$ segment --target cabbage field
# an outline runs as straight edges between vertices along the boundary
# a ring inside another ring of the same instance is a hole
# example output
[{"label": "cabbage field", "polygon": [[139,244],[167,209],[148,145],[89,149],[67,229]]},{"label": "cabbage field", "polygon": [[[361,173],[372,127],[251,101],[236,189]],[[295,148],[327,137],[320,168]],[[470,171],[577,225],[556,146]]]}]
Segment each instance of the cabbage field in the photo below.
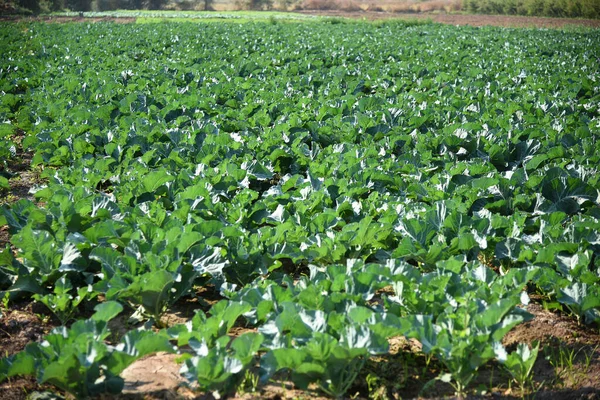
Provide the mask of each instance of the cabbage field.
[{"label": "cabbage field", "polygon": [[[599,353],[580,347],[569,362],[561,365],[563,346],[547,340],[507,341],[508,336],[534,322],[540,313],[573,325],[573,336],[599,338],[600,308],[600,30],[525,30],[385,22],[376,23],[317,20],[310,22],[91,24],[0,23],[0,298],[0,336],[20,305],[35,304],[49,331],[17,351],[1,351],[0,370],[2,385],[27,376],[45,388],[78,398],[122,392],[124,369],[155,352],[172,353],[193,393],[221,397],[247,392],[259,397],[265,384],[287,385],[309,397],[396,398],[417,395],[473,395],[498,390],[519,396],[556,388],[559,373],[586,358],[588,372],[600,366]],[[557,379],[536,380],[536,365],[554,365]],[[563,387],[579,388],[563,374]]]}]

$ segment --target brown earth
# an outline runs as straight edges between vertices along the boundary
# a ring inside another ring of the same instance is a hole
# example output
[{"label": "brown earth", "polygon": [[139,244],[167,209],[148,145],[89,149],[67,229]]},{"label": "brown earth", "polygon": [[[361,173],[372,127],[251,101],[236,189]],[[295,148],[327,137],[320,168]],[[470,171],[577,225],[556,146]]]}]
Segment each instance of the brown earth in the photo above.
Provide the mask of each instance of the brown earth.
[{"label": "brown earth", "polygon": [[85,22],[88,23],[106,22],[123,23],[136,23],[136,18],[122,17],[118,18],[112,17],[87,17],[83,18],[77,17],[55,16],[24,17],[16,16],[4,16],[0,15],[0,21],[36,22],[41,21],[51,23]]},{"label": "brown earth", "polygon": [[[582,395],[588,392],[592,393],[597,397],[590,397],[600,399],[600,331],[577,323],[574,319],[566,315],[545,310],[538,303],[529,305],[528,311],[534,315],[533,320],[517,326],[504,337],[504,343],[508,350],[513,350],[518,343],[528,343],[539,342],[540,348],[537,361],[533,369],[534,380],[539,384],[546,382],[552,382],[555,389],[561,391],[541,391],[536,398],[553,398],[548,396],[560,393],[561,398],[571,398],[578,393]],[[575,390],[566,392],[566,388]]]},{"label": "brown earth", "polygon": [[[22,146],[22,142],[27,133],[19,129],[11,138],[16,147],[16,153],[14,158],[8,161],[7,173],[8,172],[14,175],[9,180],[10,190],[1,192],[0,205],[7,204],[23,199],[34,200],[30,190],[35,186],[42,183],[38,173],[32,170],[31,163],[34,152],[24,150]],[[4,169],[4,166],[0,165],[0,170]]]},{"label": "brown earth", "polygon": [[145,393],[146,397],[166,399],[185,398],[190,398],[190,392],[180,389],[180,387],[184,382],[184,378],[179,374],[180,366],[177,362],[177,355],[165,353],[160,353],[148,356],[135,362],[123,371],[121,376],[125,381],[125,385],[123,391],[123,398],[134,397],[140,393]]},{"label": "brown earth", "polygon": [[[54,326],[50,319],[41,314],[42,310],[33,303],[19,304],[2,310],[3,315],[0,319],[0,351],[1,357],[12,355],[24,349],[28,343],[37,341],[38,343]],[[28,394],[35,391],[42,391],[51,389],[50,385],[38,385],[34,377],[16,377],[0,383],[0,400],[18,400],[25,399]]]},{"label": "brown earth", "polygon": [[600,20],[559,18],[534,17],[516,16],[491,15],[450,14],[438,13],[394,13],[386,12],[354,11],[350,12],[333,10],[332,11],[310,10],[298,11],[303,14],[327,16],[332,17],[340,17],[356,19],[376,20],[387,19],[430,20],[437,23],[456,25],[485,26],[516,27],[528,27],[559,28],[580,26],[596,28],[600,28]]},{"label": "brown earth", "polygon": [[[545,17],[512,16],[500,15],[481,15],[445,13],[398,13],[382,11],[352,11],[330,10],[303,10],[294,12],[303,14],[345,18],[374,21],[391,19],[408,20],[430,20],[436,23],[455,25],[511,27],[516,28],[560,28],[577,27],[600,28],[600,19],[549,18]],[[137,18],[93,17],[87,17],[83,18],[75,17],[49,16],[23,18],[11,16],[0,16],[0,21],[18,20],[23,21],[42,21],[50,23],[89,22],[95,23],[100,22],[129,23],[135,23]]]},{"label": "brown earth", "polygon": [[[31,170],[31,165],[32,153],[23,151],[21,143],[25,135],[23,131],[17,131],[17,134],[12,138],[17,147],[17,151],[16,158],[10,161],[8,172],[14,175],[9,180],[9,184],[10,188],[6,190],[0,188],[0,206],[9,205],[23,199],[34,201],[33,195],[30,192],[31,189],[42,182],[38,174]],[[8,226],[0,226],[0,252],[10,245],[10,234]],[[4,165],[0,165],[0,172],[4,169]]]},{"label": "brown earth", "polygon": [[8,243],[10,242],[10,235],[8,231],[8,227],[6,226],[2,226],[4,227],[0,227],[0,251],[3,251]]},{"label": "brown earth", "polygon": [[11,355],[21,351],[29,342],[36,341],[40,341],[44,335],[48,333],[54,326],[51,320],[44,314],[49,314],[45,307],[39,304],[29,303],[24,304],[18,304],[14,306],[10,306],[7,310],[2,310],[3,316],[0,320],[0,347],[2,356]]},{"label": "brown earth", "polygon": [[[10,189],[6,190],[0,189],[0,206],[9,205],[23,199],[34,201],[34,197],[30,192],[32,188],[43,183],[43,181],[37,171],[32,170],[31,163],[33,152],[24,150],[22,146],[22,142],[26,134],[23,130],[17,130],[15,135],[11,138],[16,147],[16,151],[15,158],[10,160],[6,171],[13,175],[9,180]],[[10,235],[8,226],[2,226],[0,229],[0,251],[3,251],[10,242]],[[0,164],[0,171],[4,170],[5,166]]]}]

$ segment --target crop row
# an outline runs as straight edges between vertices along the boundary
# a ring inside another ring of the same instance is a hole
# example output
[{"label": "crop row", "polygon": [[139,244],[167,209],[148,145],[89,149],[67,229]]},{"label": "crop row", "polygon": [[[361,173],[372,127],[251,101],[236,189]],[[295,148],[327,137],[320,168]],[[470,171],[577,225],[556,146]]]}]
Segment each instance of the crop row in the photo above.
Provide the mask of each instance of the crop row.
[{"label": "crop row", "polygon": [[[121,370],[141,356],[158,351],[185,352],[183,374],[203,390],[233,392],[248,371],[255,371],[264,383],[286,370],[299,388],[315,383],[331,397],[345,394],[369,355],[389,352],[388,338],[402,336],[420,341],[423,352],[445,366],[438,379],[452,384],[461,395],[483,366],[493,359],[505,364],[519,382],[538,352],[523,346],[508,354],[501,340],[516,325],[532,318],[527,309],[532,293],[558,305],[584,324],[600,321],[600,199],[599,195],[600,37],[596,31],[569,32],[388,24],[152,24],[145,26],[108,24],[6,25],[1,31],[0,90],[0,154],[3,158],[0,190],[8,190],[17,146],[34,151],[32,164],[43,170],[44,185],[34,188],[36,202],[23,199],[0,208],[0,223],[9,227],[12,243],[0,253],[0,287],[12,301],[33,299],[46,305],[63,325],[40,342],[0,361],[0,380],[16,375],[33,375],[79,397],[122,390]],[[214,286],[224,299],[182,325],[167,326],[161,316],[177,302]],[[120,339],[111,338],[107,322],[125,310],[143,323]],[[231,339],[234,324],[244,324],[253,331]],[[83,305],[96,306],[92,319],[80,319]]]}]

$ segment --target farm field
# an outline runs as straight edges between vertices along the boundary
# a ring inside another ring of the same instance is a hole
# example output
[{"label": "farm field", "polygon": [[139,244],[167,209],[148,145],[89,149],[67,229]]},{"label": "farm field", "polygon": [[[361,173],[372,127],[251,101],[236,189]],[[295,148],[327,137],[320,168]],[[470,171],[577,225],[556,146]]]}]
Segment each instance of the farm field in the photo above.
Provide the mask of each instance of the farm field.
[{"label": "farm field", "polygon": [[483,26],[493,26],[513,28],[553,28],[576,29],[579,27],[600,28],[600,19],[555,18],[511,15],[488,15],[461,13],[397,13],[365,11],[357,12],[331,10],[329,11],[301,11],[300,13],[306,15],[315,15],[333,18],[340,17],[354,19],[375,21],[384,20],[393,20],[420,21],[454,25]]},{"label": "farm field", "polygon": [[32,391],[47,391],[73,398],[156,398],[396,398],[481,397],[592,398],[600,394],[600,31],[483,28],[397,21],[359,22],[303,16],[302,21],[184,22],[132,24],[98,23],[0,23],[0,357],[0,399],[25,398]]},{"label": "farm field", "polygon": [[433,22],[454,25],[485,26],[497,26],[513,28],[556,28],[577,29],[582,27],[593,28],[600,28],[600,19],[560,18],[507,15],[481,15],[462,13],[446,13],[430,12],[416,13],[380,11],[372,11],[367,9],[362,11],[328,10],[304,10],[292,12],[274,11],[220,11],[216,12],[180,11],[124,10],[97,12],[85,12],[82,20],[77,12],[57,12],[37,18],[47,22],[66,22],[70,21],[83,22],[111,21],[120,23],[177,22],[233,22],[237,23],[250,22],[311,22],[343,18],[349,21],[353,20],[372,21],[405,21],[409,24]]}]

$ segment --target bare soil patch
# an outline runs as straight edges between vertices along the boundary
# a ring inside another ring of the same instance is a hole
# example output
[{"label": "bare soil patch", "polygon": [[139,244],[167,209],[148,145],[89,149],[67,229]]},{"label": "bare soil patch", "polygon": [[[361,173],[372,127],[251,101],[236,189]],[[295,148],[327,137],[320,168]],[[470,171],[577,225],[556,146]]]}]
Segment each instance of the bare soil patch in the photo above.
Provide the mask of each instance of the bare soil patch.
[{"label": "bare soil patch", "polygon": [[135,23],[137,18],[122,17],[118,18],[114,17],[86,17],[82,18],[78,17],[54,16],[21,17],[19,16],[0,16],[0,21],[8,21],[31,22],[38,22],[38,21],[50,23],[59,23],[78,22],[93,23],[102,22],[125,23]]},{"label": "bare soil patch", "polygon": [[[27,151],[23,149],[22,142],[26,135],[24,131],[18,129],[12,139],[16,147],[15,159],[10,160],[10,165],[7,169],[9,173],[13,175],[9,180],[10,189],[8,192],[0,193],[4,196],[0,199],[0,205],[15,202],[21,199],[27,199],[34,202],[34,198],[30,191],[34,186],[39,185],[42,181],[37,173],[31,169],[31,162],[34,155],[32,151]],[[0,240],[3,239],[0,233]],[[5,167],[0,166],[0,170]]]},{"label": "bare soil patch", "polygon": [[591,328],[584,325],[578,325],[574,319],[562,314],[557,313],[546,310],[540,305],[536,303],[533,303],[528,306],[528,311],[534,315],[534,319],[530,321],[517,326],[504,337],[504,345],[510,347],[517,343],[530,343],[537,339],[542,344],[552,344],[557,339],[561,340],[564,344],[569,346],[600,345],[600,334]]},{"label": "bare soil patch", "polygon": [[179,387],[184,381],[183,377],[179,374],[180,366],[176,361],[177,355],[165,353],[159,353],[144,358],[137,361],[124,370],[121,375],[125,382],[125,386],[123,392],[123,396],[130,396],[142,394],[156,398],[170,399],[181,398],[183,394],[179,393]]},{"label": "bare soil patch", "polygon": [[[54,326],[49,320],[40,318],[34,303],[18,304],[9,308],[8,310],[3,310],[3,316],[0,320],[0,349],[2,357],[15,354],[24,349],[28,343],[33,342],[40,341],[44,335],[48,334]],[[39,385],[33,377],[16,377],[0,383],[0,400],[18,400],[25,399],[31,392],[42,391],[52,388],[48,385]]]},{"label": "bare soil patch", "polygon": [[0,227],[0,251],[4,250],[5,246],[10,242],[10,237],[7,226],[3,226],[5,227]]},{"label": "bare soil patch", "polygon": [[358,11],[354,12],[335,10],[323,11],[317,10],[298,11],[304,14],[357,19],[375,20],[388,19],[412,19],[425,20],[429,19],[437,23],[456,25],[485,26],[515,27],[522,28],[560,28],[578,26],[600,28],[600,20],[559,18],[534,17],[516,16],[491,15],[450,14],[440,13],[400,13],[365,11]]},{"label": "bare soil patch", "polygon": [[[45,334],[49,333],[54,326],[50,320],[41,314],[40,305],[31,302],[26,304],[19,304],[12,306],[7,310],[3,310],[3,317],[0,321],[0,347],[2,350],[2,356],[14,354],[24,349],[29,342],[40,341]],[[46,308],[42,305],[41,308]]]},{"label": "bare soil patch", "polygon": [[[533,372],[534,380],[542,387],[536,398],[600,398],[600,333],[598,329],[578,324],[574,319],[565,315],[545,310],[538,303],[529,305],[528,311],[534,315],[534,319],[516,327],[504,337],[504,344],[508,350],[514,350],[517,343],[532,343],[536,341],[540,343],[540,351]],[[589,394],[597,397],[588,397]]]},{"label": "bare soil patch", "polygon": [[[9,180],[9,184],[10,188],[6,190],[0,189],[0,206],[14,203],[22,199],[26,199],[31,201],[35,201],[31,191],[32,188],[43,183],[38,172],[31,169],[31,162],[33,155],[33,151],[25,151],[22,146],[22,142],[26,134],[23,130],[17,130],[15,135],[12,139],[16,146],[16,151],[15,158],[10,160],[9,167],[4,171],[4,166],[0,164],[0,171],[7,172],[12,176]],[[6,245],[10,244],[10,234],[8,225],[0,227],[0,251],[4,250]]]},{"label": "bare soil patch", "polygon": [[[554,28],[577,27],[600,28],[600,20],[590,19],[558,18],[518,16],[458,14],[441,12],[398,12],[363,10],[296,10],[295,13],[320,16],[337,17],[374,21],[390,19],[419,20],[430,20],[437,23],[454,25],[485,26],[493,26],[519,28]],[[0,16],[0,21],[41,21],[49,23],[59,23],[80,22],[93,23],[102,22],[125,23],[135,23],[137,18],[123,17],[74,17],[52,16],[28,17]]]}]

